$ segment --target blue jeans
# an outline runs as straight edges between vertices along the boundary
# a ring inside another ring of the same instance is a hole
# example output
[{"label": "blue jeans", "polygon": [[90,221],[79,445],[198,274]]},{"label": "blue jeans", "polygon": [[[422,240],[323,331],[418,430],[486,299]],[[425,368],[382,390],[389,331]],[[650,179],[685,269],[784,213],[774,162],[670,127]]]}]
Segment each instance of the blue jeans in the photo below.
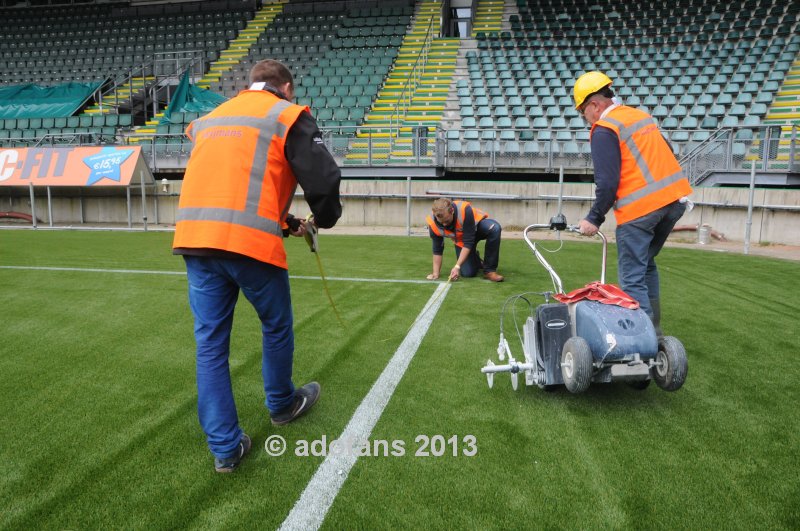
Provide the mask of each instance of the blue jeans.
[{"label": "blue jeans", "polygon": [[616,236],[618,252],[618,266],[620,287],[629,295],[638,301],[640,305],[652,319],[653,315],[650,300],[658,300],[660,296],[659,277],[655,259],[673,228],[685,211],[685,204],[676,201],[651,213],[618,226],[616,230]]},{"label": "blue jeans", "polygon": [[[499,263],[499,257],[502,227],[497,221],[487,218],[480,221],[476,227],[475,245],[466,261],[461,265],[460,275],[463,277],[475,277],[480,269],[483,269],[485,273],[496,271]],[[485,240],[484,256],[482,265],[477,248],[478,241]],[[461,248],[455,245],[456,260],[460,256]]]},{"label": "blue jeans", "polygon": [[262,323],[262,372],[267,408],[273,413],[289,407],[294,399],[294,387],[291,379],[294,347],[293,322],[288,272],[284,269],[248,258],[234,259],[214,257],[184,256],[189,286],[189,302],[195,319],[194,330],[197,347],[197,368],[198,416],[212,454],[221,459],[234,455],[243,433],[239,425],[232,389],[229,367],[230,341],[234,312],[240,290],[254,307]]}]

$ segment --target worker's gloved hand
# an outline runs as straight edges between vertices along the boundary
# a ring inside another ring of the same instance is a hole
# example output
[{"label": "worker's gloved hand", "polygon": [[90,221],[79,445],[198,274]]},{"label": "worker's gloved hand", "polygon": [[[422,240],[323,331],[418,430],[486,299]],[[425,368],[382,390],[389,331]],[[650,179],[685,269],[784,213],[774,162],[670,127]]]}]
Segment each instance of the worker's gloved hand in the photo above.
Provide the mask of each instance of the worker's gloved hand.
[{"label": "worker's gloved hand", "polygon": [[290,214],[287,217],[286,222],[289,229],[289,234],[299,237],[304,236],[306,232],[305,220],[301,218],[297,218]]}]

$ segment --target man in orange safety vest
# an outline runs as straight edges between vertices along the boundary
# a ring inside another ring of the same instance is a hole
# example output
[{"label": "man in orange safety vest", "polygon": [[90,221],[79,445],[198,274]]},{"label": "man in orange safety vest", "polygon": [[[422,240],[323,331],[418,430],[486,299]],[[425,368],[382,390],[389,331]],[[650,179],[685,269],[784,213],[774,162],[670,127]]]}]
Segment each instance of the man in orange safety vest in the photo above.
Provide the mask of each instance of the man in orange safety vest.
[{"label": "man in orange safety vest", "polygon": [[659,276],[655,260],[672,229],[691,203],[687,197],[692,190],[670,146],[659,130],[653,118],[644,111],[618,103],[611,89],[612,80],[600,71],[584,73],[574,84],[575,107],[591,126],[590,138],[596,188],[595,199],[586,217],[580,221],[579,228],[583,234],[594,235],[605,219],[606,213],[613,207],[617,225],[616,234],[620,288],[636,300],[651,318],[659,336],[663,335],[660,328],[661,313]]},{"label": "man in orange safety vest", "polygon": [[297,219],[288,213],[298,182],[312,211],[316,227],[331,228],[342,214],[339,199],[340,170],[323,143],[320,132],[307,107],[294,104],[294,83],[290,71],[276,60],[263,60],[254,65],[250,73],[251,87],[190,124],[186,133],[194,144],[182,185],[172,252],[183,256],[187,270],[190,306],[194,315],[197,364],[198,414],[218,473],[236,470],[252,443],[239,425],[228,363],[234,311],[240,291],[253,306],[262,322],[262,374],[267,407],[273,424],[282,425],[292,421],[310,409],[320,396],[320,386],[314,381],[296,389],[292,381],[294,344],[293,321],[284,239],[286,235],[304,236],[307,221]]}]

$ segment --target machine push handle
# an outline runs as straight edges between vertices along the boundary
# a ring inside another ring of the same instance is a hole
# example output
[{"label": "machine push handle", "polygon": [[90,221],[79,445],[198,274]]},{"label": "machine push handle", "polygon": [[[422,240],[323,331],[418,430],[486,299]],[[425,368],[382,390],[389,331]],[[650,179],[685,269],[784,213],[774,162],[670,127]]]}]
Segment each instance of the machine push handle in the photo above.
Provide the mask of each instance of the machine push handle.
[{"label": "machine push handle", "polygon": [[[602,241],[602,253],[601,274],[600,283],[605,285],[605,278],[607,258],[607,239],[603,233],[598,230],[596,234]],[[581,235],[579,227],[575,225],[568,225],[566,230]]]}]

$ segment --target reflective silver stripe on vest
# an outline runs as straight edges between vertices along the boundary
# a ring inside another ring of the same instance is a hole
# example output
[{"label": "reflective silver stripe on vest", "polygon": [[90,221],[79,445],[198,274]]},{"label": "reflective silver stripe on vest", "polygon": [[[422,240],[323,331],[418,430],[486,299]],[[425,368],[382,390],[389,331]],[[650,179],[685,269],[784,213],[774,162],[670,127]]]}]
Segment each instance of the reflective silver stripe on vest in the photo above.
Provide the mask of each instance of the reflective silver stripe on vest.
[{"label": "reflective silver stripe on vest", "polygon": [[[202,130],[212,127],[251,127],[259,130],[249,181],[244,211],[219,208],[180,208],[176,215],[176,221],[217,221],[240,225],[281,237],[282,229],[279,222],[258,215],[258,208],[263,188],[263,182],[267,169],[269,151],[273,136],[284,137],[289,129],[278,120],[281,113],[292,104],[288,101],[282,100],[272,106],[264,118],[245,116],[231,116],[215,117],[197,120],[193,129],[194,137],[198,138]],[[278,205],[287,210],[288,205]]]},{"label": "reflective silver stripe on vest", "polygon": [[625,143],[632,155],[637,166],[648,184],[652,184],[655,180],[648,166],[644,161],[644,158],[638,147],[632,138],[635,133],[641,129],[649,125],[655,125],[653,118],[649,116],[626,127],[620,121],[607,117],[603,119],[618,127],[620,141]]},{"label": "reflective silver stripe on vest", "polygon": [[220,208],[184,208],[179,209],[176,215],[176,221],[216,221],[245,226],[253,229],[273,235],[282,236],[282,230],[280,224],[274,221],[251,212]]},{"label": "reflective silver stripe on vest", "polygon": [[[260,130],[250,176],[245,210],[253,213],[257,213],[263,186],[263,180],[267,170],[268,154],[273,136],[283,137],[286,133],[286,127],[278,121],[279,115],[292,104],[285,100],[281,100],[272,106],[266,117],[266,122]],[[281,126],[280,131],[277,125]]]},{"label": "reflective silver stripe on vest", "polygon": [[650,183],[644,187],[616,201],[615,208],[619,209],[629,204],[655,192],[667,187],[684,178],[682,170],[655,182]]}]

